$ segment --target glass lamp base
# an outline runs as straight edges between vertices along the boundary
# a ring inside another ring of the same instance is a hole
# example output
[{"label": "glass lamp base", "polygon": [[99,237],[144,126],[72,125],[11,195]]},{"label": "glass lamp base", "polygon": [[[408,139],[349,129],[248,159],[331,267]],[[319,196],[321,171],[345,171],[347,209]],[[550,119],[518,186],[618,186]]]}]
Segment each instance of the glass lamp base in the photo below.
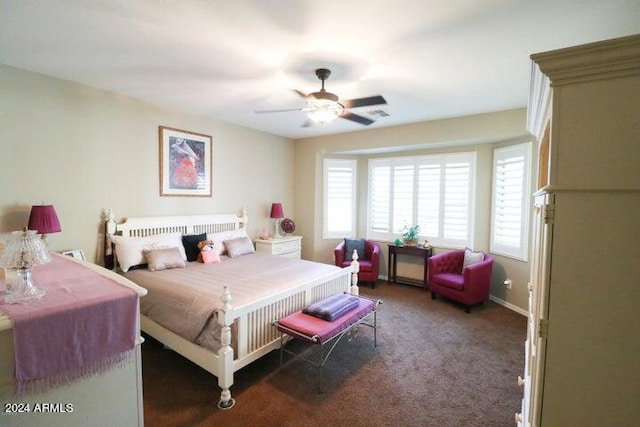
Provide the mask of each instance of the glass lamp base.
[{"label": "glass lamp base", "polygon": [[274,222],[274,233],[273,237],[275,238],[279,238],[283,236],[280,233],[281,224],[281,220],[279,219],[275,219]]},{"label": "glass lamp base", "polygon": [[13,287],[13,291],[8,291],[5,297],[5,303],[10,304],[18,303],[31,300],[36,300],[42,298],[46,292],[35,285],[31,278],[31,268],[17,269],[17,278],[15,286]]}]

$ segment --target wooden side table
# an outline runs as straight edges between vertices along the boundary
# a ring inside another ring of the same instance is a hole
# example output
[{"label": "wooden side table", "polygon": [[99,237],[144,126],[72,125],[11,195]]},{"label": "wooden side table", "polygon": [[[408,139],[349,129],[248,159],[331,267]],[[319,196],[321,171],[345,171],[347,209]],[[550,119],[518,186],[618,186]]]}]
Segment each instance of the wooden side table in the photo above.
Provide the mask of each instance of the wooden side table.
[{"label": "wooden side table", "polygon": [[421,284],[424,289],[427,290],[427,281],[428,277],[427,268],[427,260],[432,254],[432,248],[427,248],[415,246],[397,246],[389,243],[388,248],[388,274],[390,283],[406,283],[415,284],[417,281],[407,278],[397,277],[397,262],[396,258],[397,254],[419,257],[423,260],[424,268],[424,273],[423,280]]}]

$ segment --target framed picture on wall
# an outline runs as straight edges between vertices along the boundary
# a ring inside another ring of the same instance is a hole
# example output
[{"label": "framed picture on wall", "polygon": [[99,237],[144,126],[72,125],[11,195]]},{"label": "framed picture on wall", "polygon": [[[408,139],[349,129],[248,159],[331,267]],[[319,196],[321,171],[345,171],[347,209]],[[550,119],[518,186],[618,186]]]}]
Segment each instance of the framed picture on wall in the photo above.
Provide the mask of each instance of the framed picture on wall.
[{"label": "framed picture on wall", "polygon": [[63,255],[73,257],[71,258],[75,258],[83,260],[83,261],[86,260],[85,257],[84,252],[81,250],[69,250],[71,251],[66,251],[62,252]]},{"label": "framed picture on wall", "polygon": [[212,136],[167,127],[159,125],[160,177],[160,196],[185,196],[212,197]]}]

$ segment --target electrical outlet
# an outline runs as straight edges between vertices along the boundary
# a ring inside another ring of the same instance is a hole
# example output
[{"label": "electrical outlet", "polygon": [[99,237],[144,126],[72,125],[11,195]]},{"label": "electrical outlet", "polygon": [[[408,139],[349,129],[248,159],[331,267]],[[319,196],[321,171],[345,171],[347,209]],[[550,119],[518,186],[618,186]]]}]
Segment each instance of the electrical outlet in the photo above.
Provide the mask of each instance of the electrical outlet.
[{"label": "electrical outlet", "polygon": [[512,283],[511,279],[506,279],[504,282],[505,287],[508,289],[512,289]]}]

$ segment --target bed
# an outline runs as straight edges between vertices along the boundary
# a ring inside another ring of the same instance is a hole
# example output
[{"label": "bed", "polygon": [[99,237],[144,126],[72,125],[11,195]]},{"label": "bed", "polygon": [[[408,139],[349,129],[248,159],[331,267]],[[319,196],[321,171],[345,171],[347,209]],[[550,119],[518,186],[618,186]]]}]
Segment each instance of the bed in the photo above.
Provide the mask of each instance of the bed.
[{"label": "bed", "polygon": [[[342,268],[301,260],[293,260],[271,255],[254,253],[234,258],[224,257],[223,261],[215,266],[209,266],[207,274],[214,289],[190,288],[196,280],[190,275],[201,276],[206,265],[190,262],[183,270],[189,279],[179,279],[191,295],[196,295],[191,301],[198,301],[202,298],[211,298],[211,319],[207,322],[219,337],[213,345],[200,345],[191,336],[186,338],[168,328],[156,316],[159,311],[171,315],[171,310],[166,306],[161,310],[142,310],[143,302],[147,297],[151,302],[155,298],[154,279],[138,284],[148,290],[148,294],[141,302],[141,330],[217,377],[221,391],[218,407],[222,409],[230,409],[236,401],[231,397],[230,388],[233,384],[235,372],[280,346],[280,334],[272,324],[275,320],[300,310],[311,303],[337,293],[358,294],[357,275],[359,269],[356,254],[350,267]],[[105,266],[115,268],[118,263],[110,241],[122,238],[139,238],[176,233],[186,236],[198,235],[219,236],[229,233],[240,232],[246,229],[247,217],[244,211],[240,216],[233,214],[223,214],[129,218],[118,224],[114,221],[111,212],[105,226],[106,237]],[[267,265],[269,260],[286,271],[291,271],[291,278],[282,286],[271,287],[277,278]],[[243,289],[247,282],[261,282],[263,277],[268,284],[269,292]],[[239,268],[247,270],[248,280],[237,277],[229,269],[237,262],[244,264]],[[130,270],[124,275],[135,283],[147,273]],[[308,270],[306,275],[295,266],[287,263],[297,263]],[[158,276],[174,276],[178,273],[160,271]]]}]

